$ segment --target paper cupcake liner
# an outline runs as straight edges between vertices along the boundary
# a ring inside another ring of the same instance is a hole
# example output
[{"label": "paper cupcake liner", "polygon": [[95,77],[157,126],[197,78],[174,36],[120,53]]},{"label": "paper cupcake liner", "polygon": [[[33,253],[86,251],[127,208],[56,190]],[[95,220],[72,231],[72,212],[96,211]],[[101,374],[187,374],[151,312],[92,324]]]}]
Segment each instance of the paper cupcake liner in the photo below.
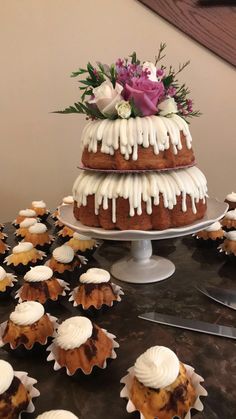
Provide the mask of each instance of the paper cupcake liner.
[{"label": "paper cupcake liner", "polygon": [[23,412],[32,413],[35,411],[35,407],[32,401],[33,398],[39,397],[40,393],[34,386],[37,382],[37,380],[33,378],[29,377],[27,372],[19,371],[14,371],[14,375],[19,379],[27,390],[30,398],[30,401],[27,407],[27,409],[22,411],[19,415],[19,419],[21,419],[21,415]]},{"label": "paper cupcake liner", "polygon": [[[14,287],[15,284],[13,283],[16,283],[18,281],[16,276],[10,273],[6,273],[6,275],[9,279],[10,277],[11,283],[6,286],[8,287]],[[1,295],[1,291],[0,293]]]},{"label": "paper cupcake liner", "polygon": [[[31,350],[34,346],[34,344],[29,348],[28,348],[23,344],[21,344],[15,348],[9,343],[4,343],[2,339],[4,332],[6,328],[7,324],[8,321],[6,321],[0,324],[0,348],[6,345],[9,345],[11,349],[12,350],[14,351],[23,346],[26,351]],[[52,323],[53,323],[54,329],[53,335],[46,338],[44,343],[41,343],[37,341],[35,343],[37,343],[43,346],[44,346],[47,344],[48,340],[49,339],[56,336],[56,331],[59,325],[58,322],[58,318],[54,316],[52,316],[48,313],[44,313],[47,314]]]},{"label": "paper cupcake liner", "polygon": [[[62,294],[58,295],[58,299],[61,296],[66,296],[66,291],[68,291],[70,290],[69,285],[66,281],[62,280],[63,279],[56,278],[60,285],[64,288]],[[15,299],[18,299],[18,303],[21,303],[26,300],[23,300],[21,299],[20,294],[23,287],[23,286],[19,288],[15,295]],[[55,302],[58,300],[54,300],[48,299],[48,301],[55,301]]]},{"label": "paper cupcake liner", "polygon": [[9,261],[9,260],[11,256],[12,255],[7,256],[4,261],[4,264],[5,262],[8,266],[11,265],[13,266],[11,267],[17,268],[17,266],[22,265],[24,267],[28,267],[26,266],[31,264],[29,263],[36,263],[40,260],[42,260],[45,256],[46,258],[46,253],[42,251],[38,250],[37,249],[38,255],[39,256],[41,257],[38,257],[36,262],[29,261],[27,264],[18,263],[20,264],[16,265],[15,265],[10,262]]},{"label": "paper cupcake liner", "polygon": [[54,365],[53,367],[56,372],[62,368],[65,368],[68,376],[72,376],[76,374],[77,372],[81,370],[85,375],[89,375],[92,371],[95,366],[101,369],[105,369],[107,366],[107,360],[110,359],[116,359],[117,355],[114,349],[119,347],[119,344],[114,340],[116,336],[106,331],[106,329],[101,329],[112,342],[112,352],[110,356],[105,360],[103,366],[101,367],[98,365],[93,365],[90,370],[89,372],[85,372],[82,368],[78,368],[75,372],[74,374],[71,374],[69,370],[64,366],[62,366],[57,362],[56,357],[56,346],[54,342],[47,348],[47,352],[48,350],[50,352],[47,358],[47,361],[54,361]]},{"label": "paper cupcake liner", "polygon": [[[113,283],[111,283],[111,284],[113,291],[117,296],[117,300],[111,302],[111,304],[105,306],[112,307],[115,302],[120,302],[121,300],[121,296],[125,294],[124,293],[121,287]],[[79,286],[78,286],[72,290],[69,294],[70,296],[69,301],[72,302],[74,307],[81,306],[82,306],[83,310],[86,310],[82,304],[78,304],[75,300],[76,296]],[[98,308],[92,305],[89,307],[94,307],[95,309],[99,309],[102,307],[98,307]]]},{"label": "paper cupcake liner", "polygon": [[[194,368],[188,365],[184,364],[186,369],[187,375],[193,386],[196,392],[197,397],[193,406],[189,410],[183,419],[191,419],[191,409],[194,409],[198,411],[203,411],[204,407],[200,399],[201,396],[206,396],[208,395],[207,391],[203,388],[201,384],[204,380],[200,375],[196,374]],[[137,410],[130,398],[130,392],[134,375],[134,367],[128,368],[128,374],[119,381],[126,386],[121,390],[120,395],[121,398],[127,398],[128,400],[126,407],[127,412],[130,413],[137,411]],[[145,419],[144,415],[140,411],[140,419]],[[177,418],[181,419],[176,414],[173,419]]]}]

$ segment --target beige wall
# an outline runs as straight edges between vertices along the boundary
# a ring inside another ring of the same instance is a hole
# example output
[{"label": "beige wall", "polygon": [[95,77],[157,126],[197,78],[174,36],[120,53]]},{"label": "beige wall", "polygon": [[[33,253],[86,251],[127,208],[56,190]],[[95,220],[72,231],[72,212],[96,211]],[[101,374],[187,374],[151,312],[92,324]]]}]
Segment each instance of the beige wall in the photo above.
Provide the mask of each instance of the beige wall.
[{"label": "beige wall", "polygon": [[80,134],[85,122],[84,116],[56,115],[49,112],[72,103],[78,99],[78,89],[75,80],[69,78],[70,72],[90,61],[112,62],[118,57],[126,56],[135,49],[142,59],[153,59],[161,40],[168,44],[168,61],[176,66],[187,59],[191,58],[191,67],[187,69],[182,77],[190,86],[197,106],[204,114],[201,118],[192,120],[191,129],[193,134],[195,150],[199,164],[207,176],[209,183],[209,191],[212,196],[224,197],[226,193],[236,189],[236,170],[235,165],[236,143],[235,128],[236,124],[235,107],[235,74],[232,67],[178,31],[135,0],[1,0],[0,24],[1,30],[0,44],[1,58],[0,101],[1,105],[0,122],[1,154],[1,194],[0,221],[11,220],[20,209],[27,207],[32,200],[44,199],[51,208],[55,207],[63,196],[70,193],[72,184],[76,176],[80,156],[79,147]]}]

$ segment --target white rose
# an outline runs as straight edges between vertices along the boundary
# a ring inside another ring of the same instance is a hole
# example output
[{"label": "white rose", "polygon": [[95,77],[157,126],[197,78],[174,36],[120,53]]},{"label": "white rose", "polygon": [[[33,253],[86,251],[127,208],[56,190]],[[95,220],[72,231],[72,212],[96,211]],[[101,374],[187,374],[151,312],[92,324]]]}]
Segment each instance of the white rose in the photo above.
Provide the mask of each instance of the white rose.
[{"label": "white rose", "polygon": [[158,80],[156,73],[157,71],[156,66],[151,62],[145,62],[142,67],[143,71],[146,70],[147,70],[151,73],[148,75],[148,79],[152,81],[157,82]]},{"label": "white rose", "polygon": [[168,115],[169,114],[176,113],[178,112],[177,105],[174,99],[175,98],[168,98],[158,104],[159,114],[159,115],[164,116]]},{"label": "white rose", "polygon": [[116,104],[116,108],[118,116],[123,119],[128,119],[130,117],[131,113],[131,108],[130,103],[124,100],[122,100]]},{"label": "white rose", "polygon": [[116,83],[115,88],[113,86],[110,80],[108,80],[103,82],[99,87],[93,88],[93,92],[94,98],[89,101],[89,103],[93,103],[96,104],[101,113],[106,116],[112,116],[116,115],[116,104],[122,100],[121,91],[122,93],[123,88],[120,84]]}]

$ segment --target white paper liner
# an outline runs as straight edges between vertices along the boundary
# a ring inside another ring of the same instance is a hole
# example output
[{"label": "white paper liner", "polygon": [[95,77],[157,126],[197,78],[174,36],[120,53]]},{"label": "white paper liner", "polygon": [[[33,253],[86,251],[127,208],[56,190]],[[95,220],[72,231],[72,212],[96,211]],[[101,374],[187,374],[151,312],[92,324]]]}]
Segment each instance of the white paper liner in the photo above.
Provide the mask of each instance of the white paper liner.
[{"label": "white paper liner", "polygon": [[225,255],[229,256],[228,255],[236,256],[236,254],[233,252],[231,252],[225,251],[223,247],[224,247],[224,243],[220,244],[217,248],[219,251],[219,253],[225,253]]},{"label": "white paper liner", "polygon": [[47,348],[47,352],[48,350],[50,352],[47,358],[47,361],[55,361],[53,367],[55,371],[56,371],[62,368],[65,368],[68,376],[73,376],[77,371],[81,370],[85,375],[89,375],[92,371],[95,366],[100,367],[98,368],[105,369],[107,366],[107,359],[116,359],[117,355],[114,349],[119,347],[119,344],[114,340],[116,336],[106,331],[106,329],[101,329],[112,342],[112,352],[110,356],[105,360],[103,366],[101,367],[98,365],[93,365],[90,370],[89,372],[85,372],[84,370],[80,368],[76,370],[74,374],[71,374],[69,370],[64,366],[63,367],[57,362],[56,357],[56,347],[57,347],[54,342]]},{"label": "white paper liner", "polygon": [[[6,328],[7,324],[8,321],[6,321],[0,324],[0,348],[4,346],[5,345],[9,345],[12,350],[14,350],[19,348],[23,345],[26,350],[30,350],[33,348],[34,344],[29,348],[28,348],[23,344],[20,345],[15,348],[10,344],[8,343],[4,343],[2,339],[4,332]],[[37,341],[34,343],[37,343],[41,345],[46,345],[48,340],[48,338],[55,337],[56,335],[56,331],[59,325],[58,322],[58,318],[54,316],[52,316],[48,313],[44,313],[47,314],[49,318],[53,324],[54,330],[53,335],[46,338],[44,343],[41,343]]]},{"label": "white paper liner", "polygon": [[[39,258],[38,256],[37,261],[40,260],[42,260],[45,256],[46,258],[46,253],[37,249],[36,248]],[[13,264],[9,261],[11,256],[12,256],[12,254],[8,256],[4,259],[4,263],[8,264],[6,265],[8,266],[12,264],[14,267],[17,267],[19,264],[18,265],[15,265]],[[20,264],[21,265],[25,266],[25,267],[32,262],[32,260],[30,261],[26,264],[25,265],[21,263]]]},{"label": "white paper liner", "polygon": [[10,277],[11,283],[7,285],[5,291],[0,291],[0,295],[4,294],[4,293],[8,287],[14,287],[14,283],[18,281],[16,276],[10,273],[6,273],[6,275],[9,279]]},{"label": "white paper liner", "polygon": [[[116,294],[117,298],[114,302],[113,300],[110,305],[105,304],[107,305],[105,306],[112,307],[114,303],[115,302],[120,302],[121,300],[121,296],[125,294],[124,293],[121,287],[113,283],[111,283],[111,284],[114,294]],[[83,309],[85,309],[83,305],[84,304],[79,304],[75,301],[76,295],[78,291],[79,286],[78,286],[72,290],[69,294],[70,296],[69,301],[72,302],[73,302],[73,306],[76,307],[81,305]],[[91,306],[89,307],[93,307],[97,308],[95,306]]]},{"label": "white paper liner", "polygon": [[88,263],[88,259],[81,255],[77,255],[77,256],[80,261],[82,265],[86,265]]},{"label": "white paper liner", "polygon": [[[62,280],[63,279],[56,278],[56,279],[59,283],[64,289],[63,288],[62,294],[60,294],[59,293],[58,298],[61,296],[65,296],[66,295],[66,291],[70,290],[69,285],[66,281]],[[21,303],[26,300],[22,300],[20,296],[23,286],[21,286],[18,290],[15,295],[15,299],[18,299],[18,302]],[[58,300],[53,300],[49,298],[49,299],[44,302],[46,303],[48,301],[56,302]]]},{"label": "white paper liner", "polygon": [[37,382],[37,380],[33,378],[29,377],[27,372],[19,371],[14,371],[14,375],[19,379],[27,390],[30,398],[30,401],[28,405],[26,410],[25,410],[20,413],[18,418],[20,419],[23,412],[32,413],[35,411],[35,407],[32,401],[33,398],[38,397],[39,397],[40,393],[34,386]]},{"label": "white paper liner", "polygon": [[[200,383],[204,381],[204,380],[200,375],[196,374],[194,368],[188,365],[182,364],[186,367],[187,375],[193,386],[196,392],[197,396],[196,400],[193,406],[189,410],[183,419],[191,419],[191,409],[195,409],[199,411],[202,411],[204,407],[200,399],[200,396],[207,396],[208,394],[206,390],[202,386]],[[131,413],[137,410],[134,405],[130,398],[130,391],[132,384],[134,376],[134,367],[128,368],[128,374],[119,381],[126,386],[122,389],[120,393],[120,397],[129,399],[126,407],[127,413]],[[146,419],[140,411],[140,419]],[[173,418],[178,417],[176,414]]]}]

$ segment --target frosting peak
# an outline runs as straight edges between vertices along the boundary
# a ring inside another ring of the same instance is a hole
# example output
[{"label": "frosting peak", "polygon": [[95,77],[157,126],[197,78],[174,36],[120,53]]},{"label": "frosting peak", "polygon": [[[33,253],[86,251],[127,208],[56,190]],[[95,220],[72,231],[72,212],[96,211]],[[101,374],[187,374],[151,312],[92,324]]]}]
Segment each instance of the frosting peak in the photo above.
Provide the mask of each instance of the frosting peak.
[{"label": "frosting peak", "polygon": [[5,278],[7,274],[4,268],[0,266],[0,281],[1,281]]},{"label": "frosting peak", "polygon": [[91,337],[93,328],[92,322],[88,318],[80,316],[77,316],[66,319],[58,328],[56,340],[57,345],[66,350],[80,347],[83,344],[87,341],[87,339]]},{"label": "frosting peak", "polygon": [[4,393],[10,386],[14,377],[14,371],[11,365],[7,362],[3,360],[0,360],[0,372],[1,370],[0,379],[0,395]]},{"label": "frosting peak", "polygon": [[33,249],[33,244],[29,242],[22,242],[20,243],[16,246],[13,248],[13,254],[16,254],[29,251]]},{"label": "frosting peak", "polygon": [[39,415],[36,419],[77,419],[79,418],[72,413],[72,412],[65,410],[50,410]]},{"label": "frosting peak", "polygon": [[36,223],[29,228],[29,232],[33,234],[42,234],[46,232],[47,230],[47,228],[45,224],[41,223]]},{"label": "frosting peak", "polygon": [[212,224],[208,227],[205,230],[205,231],[210,232],[217,231],[222,229],[222,227],[219,221],[216,222]]},{"label": "frosting peak", "polygon": [[61,245],[63,246],[57,247],[58,248],[54,249],[53,254],[54,259],[61,263],[70,263],[73,259],[75,255],[74,251],[70,246],[66,245]]},{"label": "frosting peak", "polygon": [[34,210],[30,209],[24,209],[19,211],[19,216],[30,217],[36,217],[36,212]]},{"label": "frosting peak", "polygon": [[134,371],[135,375],[139,381],[147,387],[157,389],[166,387],[172,384],[176,379],[179,373],[179,361],[177,357],[173,351],[168,348],[161,346],[155,346],[150,348],[140,356],[136,361],[134,367]]},{"label": "frosting peak", "polygon": [[231,231],[226,233],[224,234],[226,234],[226,238],[231,241],[236,241],[236,231]]},{"label": "frosting peak", "polygon": [[225,218],[228,219],[232,220],[236,220],[236,209],[234,210],[229,211],[225,214]]},{"label": "frosting peak", "polygon": [[73,237],[73,238],[77,240],[84,241],[91,240],[91,237],[90,236],[86,236],[76,232],[74,232]]},{"label": "frosting peak", "polygon": [[110,279],[110,273],[107,271],[102,269],[96,268],[90,268],[84,273],[80,276],[80,282],[83,283],[87,284],[92,283],[96,284],[105,283],[109,281]]},{"label": "frosting peak", "polygon": [[25,218],[20,224],[20,228],[28,228],[32,226],[37,223],[37,220],[34,218]]},{"label": "frosting peak", "polygon": [[74,200],[73,201],[73,196],[69,195],[69,196],[64,197],[62,201],[64,205],[65,204],[66,205],[73,204]]},{"label": "frosting peak", "polygon": [[51,268],[43,265],[39,265],[37,266],[32,268],[25,274],[24,279],[25,281],[30,282],[38,282],[45,281],[53,277],[53,272]]},{"label": "frosting peak", "polygon": [[44,315],[45,311],[43,305],[37,302],[33,301],[27,301],[17,305],[15,308],[15,311],[10,314],[10,320],[15,324],[23,326],[30,325],[36,322]]},{"label": "frosting peak", "polygon": [[234,192],[231,193],[226,196],[226,200],[233,202],[236,202],[236,193]]},{"label": "frosting peak", "polygon": [[35,208],[46,208],[46,205],[44,201],[42,200],[38,201],[32,201],[32,206]]}]

